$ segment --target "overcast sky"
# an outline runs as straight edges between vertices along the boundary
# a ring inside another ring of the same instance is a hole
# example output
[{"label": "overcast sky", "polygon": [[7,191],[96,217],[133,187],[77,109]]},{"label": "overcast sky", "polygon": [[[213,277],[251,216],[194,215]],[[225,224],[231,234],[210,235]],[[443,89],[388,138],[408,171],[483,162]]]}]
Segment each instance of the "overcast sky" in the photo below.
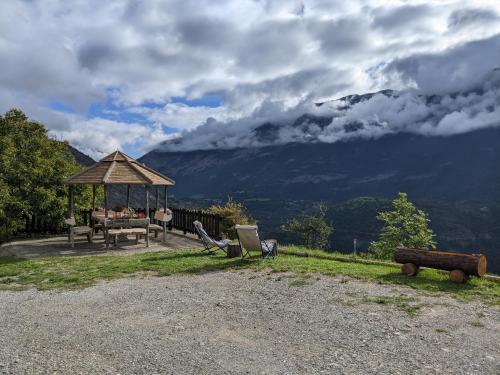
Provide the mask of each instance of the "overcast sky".
[{"label": "overcast sky", "polygon": [[[16,107],[47,126],[53,136],[67,141],[95,158],[119,148],[138,157],[160,142],[181,134],[185,137],[212,134],[224,135],[227,127],[233,133],[257,119],[271,118],[282,113],[297,113],[308,108],[308,104],[352,94],[391,89],[443,95],[483,87],[492,70],[500,66],[500,8],[498,0],[381,1],[369,0],[274,0],[188,0],[128,1],[74,0],[18,1],[1,1],[0,11],[0,112]],[[439,134],[486,126],[498,118],[498,87],[488,88],[488,97],[462,99],[449,105],[442,125],[419,123],[423,133]],[[377,101],[349,114],[377,116],[380,109],[389,107],[400,112],[401,103]],[[333,124],[321,140],[332,141],[338,138],[338,125]],[[425,115],[419,105],[406,120]],[[409,127],[398,118],[393,121],[399,129]],[[462,110],[461,105],[468,106],[469,112]]]}]

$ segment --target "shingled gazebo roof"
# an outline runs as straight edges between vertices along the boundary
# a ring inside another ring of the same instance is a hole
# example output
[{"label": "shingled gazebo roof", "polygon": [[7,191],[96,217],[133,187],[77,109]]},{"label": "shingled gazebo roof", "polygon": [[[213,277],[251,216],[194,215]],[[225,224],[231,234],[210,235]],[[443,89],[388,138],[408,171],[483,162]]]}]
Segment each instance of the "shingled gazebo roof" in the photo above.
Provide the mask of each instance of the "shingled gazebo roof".
[{"label": "shingled gazebo roof", "polygon": [[81,184],[103,184],[110,185],[114,184],[137,185],[150,185],[171,186],[175,184],[175,181],[147,167],[124,153],[120,151],[116,151],[102,159],[97,163],[81,172],[69,177],[65,182],[70,185]]}]

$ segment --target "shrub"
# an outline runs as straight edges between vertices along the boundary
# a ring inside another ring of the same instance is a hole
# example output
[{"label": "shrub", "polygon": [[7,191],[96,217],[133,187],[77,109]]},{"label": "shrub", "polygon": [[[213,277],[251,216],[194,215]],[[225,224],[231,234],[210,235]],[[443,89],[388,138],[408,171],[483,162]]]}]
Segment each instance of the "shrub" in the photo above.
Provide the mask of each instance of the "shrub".
[{"label": "shrub", "polygon": [[327,223],[325,219],[327,209],[325,205],[320,203],[314,207],[313,213],[304,214],[300,217],[289,220],[286,224],[281,227],[282,230],[299,236],[302,244],[308,248],[321,249],[326,249],[328,246],[330,236],[334,229],[334,228]]},{"label": "shrub", "polygon": [[243,204],[235,201],[229,196],[227,202],[223,205],[213,205],[204,211],[207,213],[220,216],[222,218],[221,227],[221,232],[224,237],[233,239],[237,237],[235,227],[236,224],[244,225],[245,224],[254,224],[255,220],[248,215],[245,208]]},{"label": "shrub", "polygon": [[[67,207],[68,198],[67,187],[64,183],[65,178],[82,169],[76,163],[68,148],[66,143],[55,140],[49,138],[43,125],[29,120],[23,112],[14,109],[7,112],[4,116],[0,116],[0,242],[6,240],[23,228],[26,216],[36,215],[41,216],[52,226],[62,225],[63,214]],[[75,195],[75,209],[90,206],[90,188],[78,187],[74,191],[80,194]]]},{"label": "shrub", "polygon": [[377,218],[385,223],[379,236],[379,240],[371,243],[370,248],[370,253],[373,257],[383,259],[388,259],[392,258],[394,250],[401,245],[409,247],[422,248],[435,248],[436,244],[433,232],[428,225],[430,221],[426,213],[416,208],[414,204],[409,201],[406,193],[399,193],[399,197],[392,202],[394,210],[385,212],[379,212]]}]

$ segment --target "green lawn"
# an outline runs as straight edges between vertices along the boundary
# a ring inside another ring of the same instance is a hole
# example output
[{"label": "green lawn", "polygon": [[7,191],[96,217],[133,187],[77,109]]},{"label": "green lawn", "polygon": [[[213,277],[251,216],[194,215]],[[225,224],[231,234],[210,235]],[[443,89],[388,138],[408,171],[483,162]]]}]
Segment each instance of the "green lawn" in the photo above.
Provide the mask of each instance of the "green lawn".
[{"label": "green lawn", "polygon": [[0,258],[0,289],[13,290],[35,287],[41,290],[59,288],[77,288],[89,286],[100,280],[117,278],[135,274],[150,273],[161,276],[207,272],[232,269],[240,269],[265,270],[269,272],[292,272],[302,275],[320,273],[326,275],[341,275],[383,283],[406,285],[413,288],[434,293],[446,293],[461,298],[478,298],[487,303],[500,305],[500,283],[484,279],[471,278],[467,284],[455,284],[449,281],[447,275],[433,270],[424,270],[417,277],[411,278],[401,275],[399,269],[391,266],[367,264],[334,260],[335,256],[319,251],[306,251],[306,257],[290,254],[280,254],[277,258],[263,261],[256,256],[250,259],[229,259],[222,255],[202,255],[199,250],[182,250],[184,251],[145,253],[123,256],[49,257],[29,260]]}]

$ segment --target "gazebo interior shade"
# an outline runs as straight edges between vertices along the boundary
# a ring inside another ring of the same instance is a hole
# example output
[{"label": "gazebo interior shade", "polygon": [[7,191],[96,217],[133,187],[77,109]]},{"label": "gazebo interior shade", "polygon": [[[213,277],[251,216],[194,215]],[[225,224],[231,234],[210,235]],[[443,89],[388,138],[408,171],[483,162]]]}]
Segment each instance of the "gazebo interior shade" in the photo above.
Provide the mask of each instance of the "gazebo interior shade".
[{"label": "gazebo interior shade", "polygon": [[81,184],[107,184],[144,185],[150,185],[171,186],[175,184],[175,181],[143,165],[121,151],[116,151],[102,159],[97,163],[90,167],[68,178],[66,182],[70,185]]}]

